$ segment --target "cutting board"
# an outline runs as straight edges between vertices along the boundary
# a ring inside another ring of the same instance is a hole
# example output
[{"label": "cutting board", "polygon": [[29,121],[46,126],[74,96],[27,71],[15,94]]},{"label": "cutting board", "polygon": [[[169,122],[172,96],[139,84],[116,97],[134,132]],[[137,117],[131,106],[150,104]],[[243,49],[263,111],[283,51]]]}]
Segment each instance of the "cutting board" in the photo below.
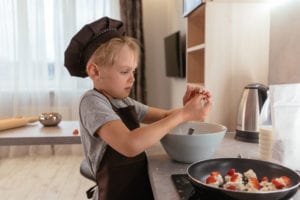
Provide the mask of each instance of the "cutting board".
[{"label": "cutting board", "polygon": [[38,117],[15,117],[11,118],[8,118],[0,119],[0,131],[9,129],[14,128],[15,128],[27,125],[28,123],[32,123],[38,121]]}]

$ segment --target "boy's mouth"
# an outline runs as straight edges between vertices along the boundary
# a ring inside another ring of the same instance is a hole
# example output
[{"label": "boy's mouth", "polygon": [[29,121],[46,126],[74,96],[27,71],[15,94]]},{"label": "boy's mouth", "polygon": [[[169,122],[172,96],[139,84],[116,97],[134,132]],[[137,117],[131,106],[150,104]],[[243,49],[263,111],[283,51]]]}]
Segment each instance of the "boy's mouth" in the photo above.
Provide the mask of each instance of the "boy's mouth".
[{"label": "boy's mouth", "polygon": [[131,91],[131,88],[133,87],[126,87],[125,90],[127,91]]}]

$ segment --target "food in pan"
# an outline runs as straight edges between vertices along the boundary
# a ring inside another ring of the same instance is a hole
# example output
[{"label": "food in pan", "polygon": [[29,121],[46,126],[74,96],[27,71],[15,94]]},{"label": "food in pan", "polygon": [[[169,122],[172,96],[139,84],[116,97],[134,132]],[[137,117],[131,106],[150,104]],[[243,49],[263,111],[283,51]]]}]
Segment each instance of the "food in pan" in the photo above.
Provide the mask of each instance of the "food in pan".
[{"label": "food in pan", "polygon": [[223,182],[223,178],[219,172],[211,172],[210,176],[206,179],[206,183],[211,185],[215,187],[218,187],[223,184],[224,180]]},{"label": "food in pan", "polygon": [[250,169],[242,174],[243,173],[237,172],[234,168],[230,168],[232,169],[229,169],[224,177],[218,172],[216,171],[211,172],[210,174],[211,175],[206,178],[206,184],[207,184],[214,187],[227,189],[229,190],[240,191],[259,192],[270,191],[281,190],[279,189],[287,188],[291,185],[291,181],[289,177],[285,176],[278,177],[274,177],[270,180],[266,176],[264,177],[259,181],[255,172],[251,169]]}]

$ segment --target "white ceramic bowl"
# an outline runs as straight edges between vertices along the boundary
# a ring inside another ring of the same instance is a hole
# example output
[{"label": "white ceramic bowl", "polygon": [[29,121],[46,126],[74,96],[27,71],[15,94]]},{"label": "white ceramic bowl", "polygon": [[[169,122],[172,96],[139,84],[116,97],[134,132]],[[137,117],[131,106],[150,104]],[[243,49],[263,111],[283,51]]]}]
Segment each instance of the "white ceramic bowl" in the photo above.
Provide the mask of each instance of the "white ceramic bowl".
[{"label": "white ceramic bowl", "polygon": [[[161,143],[163,147],[169,156],[174,160],[180,162],[187,163],[191,163],[203,160],[210,159],[216,150],[219,146],[227,130],[225,126],[219,124],[200,122],[195,122],[191,121],[189,122],[183,123],[174,128],[173,130],[161,139]],[[189,135],[188,133],[190,128],[194,129],[193,134]]]}]

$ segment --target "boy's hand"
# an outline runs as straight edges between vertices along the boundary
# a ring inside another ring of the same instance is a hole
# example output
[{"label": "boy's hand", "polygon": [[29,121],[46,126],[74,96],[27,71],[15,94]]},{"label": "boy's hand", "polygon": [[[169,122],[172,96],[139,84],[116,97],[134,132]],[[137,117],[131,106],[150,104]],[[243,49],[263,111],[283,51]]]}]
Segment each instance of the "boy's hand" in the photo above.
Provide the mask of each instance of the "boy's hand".
[{"label": "boy's hand", "polygon": [[186,104],[183,108],[184,112],[187,113],[187,121],[204,121],[209,113],[212,105],[209,96],[210,98],[209,94],[203,94],[197,93],[199,94],[195,94],[193,98],[188,102]]},{"label": "boy's hand", "polygon": [[183,105],[184,105],[192,99],[196,95],[201,94],[205,96],[201,99],[208,101],[211,97],[211,96],[210,92],[205,90],[205,89],[198,87],[194,87],[187,85],[187,88],[184,96],[183,97]]}]

